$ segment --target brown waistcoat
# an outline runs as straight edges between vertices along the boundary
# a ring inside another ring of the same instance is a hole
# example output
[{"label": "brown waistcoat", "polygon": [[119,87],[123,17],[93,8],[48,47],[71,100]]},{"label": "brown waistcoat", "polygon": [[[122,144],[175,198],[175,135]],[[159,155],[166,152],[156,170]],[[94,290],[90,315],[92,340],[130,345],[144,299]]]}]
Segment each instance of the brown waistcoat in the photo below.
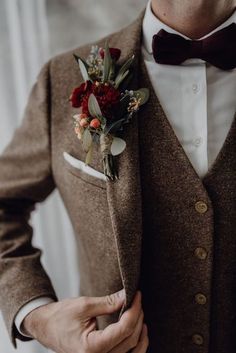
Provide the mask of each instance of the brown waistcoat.
[{"label": "brown waistcoat", "polygon": [[[167,119],[151,88],[151,101],[145,112],[145,117],[140,116],[139,122],[143,209],[143,244],[142,251],[141,284],[144,300],[144,309],[150,337],[149,353],[236,353],[236,159],[236,120],[235,118],[224,144],[216,160],[203,180],[198,177]],[[143,64],[144,83],[151,86]]]}]

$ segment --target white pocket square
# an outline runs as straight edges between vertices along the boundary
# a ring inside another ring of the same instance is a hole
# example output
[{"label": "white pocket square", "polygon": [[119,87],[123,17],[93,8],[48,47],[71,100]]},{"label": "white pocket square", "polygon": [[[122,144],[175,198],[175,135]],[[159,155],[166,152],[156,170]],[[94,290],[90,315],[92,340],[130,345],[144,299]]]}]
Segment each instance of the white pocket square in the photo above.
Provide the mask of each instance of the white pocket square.
[{"label": "white pocket square", "polygon": [[82,161],[77,159],[66,152],[64,152],[63,155],[64,159],[72,166],[77,169],[78,169],[87,174],[96,178],[98,178],[105,181],[107,180],[106,176],[102,173],[94,169],[87,165]]}]

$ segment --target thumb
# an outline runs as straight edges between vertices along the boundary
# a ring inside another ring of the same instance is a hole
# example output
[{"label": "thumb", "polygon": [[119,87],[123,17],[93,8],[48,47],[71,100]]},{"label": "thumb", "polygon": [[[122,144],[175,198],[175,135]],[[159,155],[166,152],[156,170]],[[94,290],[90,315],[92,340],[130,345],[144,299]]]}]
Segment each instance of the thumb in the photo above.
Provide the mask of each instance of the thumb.
[{"label": "thumb", "polygon": [[89,317],[94,317],[102,315],[111,314],[119,310],[123,305],[125,301],[125,290],[123,289],[115,293],[102,297],[90,297],[86,298],[87,300],[86,310],[85,310],[84,314]]}]

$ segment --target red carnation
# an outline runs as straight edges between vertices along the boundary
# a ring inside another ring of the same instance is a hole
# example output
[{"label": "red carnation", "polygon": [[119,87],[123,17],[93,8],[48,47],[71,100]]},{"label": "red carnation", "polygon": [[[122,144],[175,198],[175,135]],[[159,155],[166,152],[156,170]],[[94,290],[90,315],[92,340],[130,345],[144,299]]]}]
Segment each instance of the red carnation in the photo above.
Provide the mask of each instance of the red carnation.
[{"label": "red carnation", "polygon": [[[120,57],[121,53],[121,50],[117,48],[109,48],[111,57],[114,61],[118,61]],[[100,55],[102,58],[103,59],[104,59],[105,53],[104,49],[101,49],[100,51]]]},{"label": "red carnation", "polygon": [[69,100],[70,100],[72,105],[74,108],[78,108],[81,107],[84,96],[86,96],[87,93],[91,92],[91,87],[92,83],[90,81],[86,81],[88,82],[83,83],[78,87],[74,89],[71,95]]},{"label": "red carnation", "polygon": [[82,104],[82,112],[88,115],[89,115],[88,104],[88,100],[91,93],[93,93],[95,96],[97,100],[101,110],[104,116],[108,118],[111,117],[112,113],[112,109],[114,109],[114,106],[119,102],[120,98],[120,92],[112,86],[107,84],[101,84],[93,83],[91,87],[91,91],[87,92],[87,94],[83,97]]}]

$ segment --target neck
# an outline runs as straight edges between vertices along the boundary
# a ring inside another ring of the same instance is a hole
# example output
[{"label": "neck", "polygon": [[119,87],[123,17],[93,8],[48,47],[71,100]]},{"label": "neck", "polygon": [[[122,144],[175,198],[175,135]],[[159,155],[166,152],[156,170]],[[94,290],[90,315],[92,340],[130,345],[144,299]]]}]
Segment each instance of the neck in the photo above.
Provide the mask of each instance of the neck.
[{"label": "neck", "polygon": [[163,22],[177,31],[187,36],[192,39],[197,39],[209,33],[229,18],[231,14],[235,11],[236,5],[236,0],[192,0],[194,1],[186,0],[152,0],[152,9],[155,15]]}]

